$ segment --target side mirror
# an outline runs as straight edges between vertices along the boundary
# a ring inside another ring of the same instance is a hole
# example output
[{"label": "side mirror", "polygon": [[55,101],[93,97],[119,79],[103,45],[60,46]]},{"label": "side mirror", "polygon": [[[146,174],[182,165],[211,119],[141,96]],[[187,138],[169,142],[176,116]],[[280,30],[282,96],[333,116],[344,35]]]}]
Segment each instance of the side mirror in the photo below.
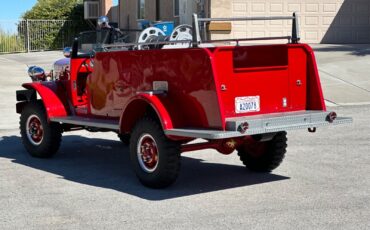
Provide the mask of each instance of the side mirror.
[{"label": "side mirror", "polygon": [[71,47],[65,47],[63,51],[63,54],[66,58],[70,58],[71,57],[72,49]]}]

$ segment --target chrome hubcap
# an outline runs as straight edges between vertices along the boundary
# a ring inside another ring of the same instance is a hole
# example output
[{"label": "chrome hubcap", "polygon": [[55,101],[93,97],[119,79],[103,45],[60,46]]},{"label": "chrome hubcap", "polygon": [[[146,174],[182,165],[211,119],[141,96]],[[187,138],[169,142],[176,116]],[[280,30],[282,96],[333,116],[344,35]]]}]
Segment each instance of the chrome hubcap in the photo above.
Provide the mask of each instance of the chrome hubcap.
[{"label": "chrome hubcap", "polygon": [[158,166],[159,158],[157,145],[153,137],[149,134],[143,134],[139,139],[137,147],[137,155],[139,163],[141,167],[145,172],[150,173],[154,172]]},{"label": "chrome hubcap", "polygon": [[34,145],[40,145],[43,139],[44,130],[40,120],[38,116],[34,115],[32,115],[27,119],[26,126],[26,132],[28,140]]}]

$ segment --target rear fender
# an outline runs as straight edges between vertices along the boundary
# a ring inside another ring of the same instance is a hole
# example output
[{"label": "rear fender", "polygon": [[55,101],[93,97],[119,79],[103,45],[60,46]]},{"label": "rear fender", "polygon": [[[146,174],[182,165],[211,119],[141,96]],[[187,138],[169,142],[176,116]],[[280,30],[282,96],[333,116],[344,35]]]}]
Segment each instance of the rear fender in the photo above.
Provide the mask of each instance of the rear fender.
[{"label": "rear fender", "polygon": [[142,93],[136,96],[129,101],[123,110],[120,120],[120,133],[129,133],[132,129],[137,121],[142,118],[147,110],[149,105],[155,112],[162,126],[163,130],[172,129],[173,127],[172,121],[168,112],[158,97],[154,95]]},{"label": "rear fender", "polygon": [[[68,115],[67,110],[64,105],[63,103],[56,93],[54,89],[52,89],[53,85],[51,84],[47,86],[38,82],[36,82],[32,83],[26,83],[22,85],[22,86],[27,89],[31,92],[17,93],[17,101],[23,101],[17,104],[17,113],[18,111],[18,107],[20,107],[20,111],[23,106],[24,106],[26,100],[28,102],[32,100],[36,100],[36,95],[32,93],[32,91],[36,91],[39,95],[40,96],[44,106],[48,120],[53,117],[63,117]],[[32,96],[27,96],[27,95],[31,95]]]}]

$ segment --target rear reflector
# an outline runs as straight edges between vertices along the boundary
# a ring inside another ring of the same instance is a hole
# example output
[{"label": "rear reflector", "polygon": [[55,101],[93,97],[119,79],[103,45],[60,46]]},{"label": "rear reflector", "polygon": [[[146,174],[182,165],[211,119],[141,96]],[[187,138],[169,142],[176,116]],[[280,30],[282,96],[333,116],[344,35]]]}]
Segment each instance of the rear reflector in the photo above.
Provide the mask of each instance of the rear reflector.
[{"label": "rear reflector", "polygon": [[241,133],[245,133],[249,127],[249,126],[248,122],[244,122],[240,124],[238,128],[238,131]]},{"label": "rear reflector", "polygon": [[327,121],[330,123],[331,123],[337,118],[337,114],[335,112],[331,112],[327,115],[326,120]]}]

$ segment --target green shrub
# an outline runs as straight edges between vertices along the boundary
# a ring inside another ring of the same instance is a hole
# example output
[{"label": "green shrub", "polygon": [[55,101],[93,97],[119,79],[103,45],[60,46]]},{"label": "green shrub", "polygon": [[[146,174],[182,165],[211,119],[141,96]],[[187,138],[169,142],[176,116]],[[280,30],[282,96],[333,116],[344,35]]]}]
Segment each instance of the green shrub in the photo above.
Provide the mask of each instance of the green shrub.
[{"label": "green shrub", "polygon": [[23,39],[15,34],[10,33],[6,32],[0,28],[0,53],[20,52],[24,52],[26,50],[25,45],[25,43]]}]

